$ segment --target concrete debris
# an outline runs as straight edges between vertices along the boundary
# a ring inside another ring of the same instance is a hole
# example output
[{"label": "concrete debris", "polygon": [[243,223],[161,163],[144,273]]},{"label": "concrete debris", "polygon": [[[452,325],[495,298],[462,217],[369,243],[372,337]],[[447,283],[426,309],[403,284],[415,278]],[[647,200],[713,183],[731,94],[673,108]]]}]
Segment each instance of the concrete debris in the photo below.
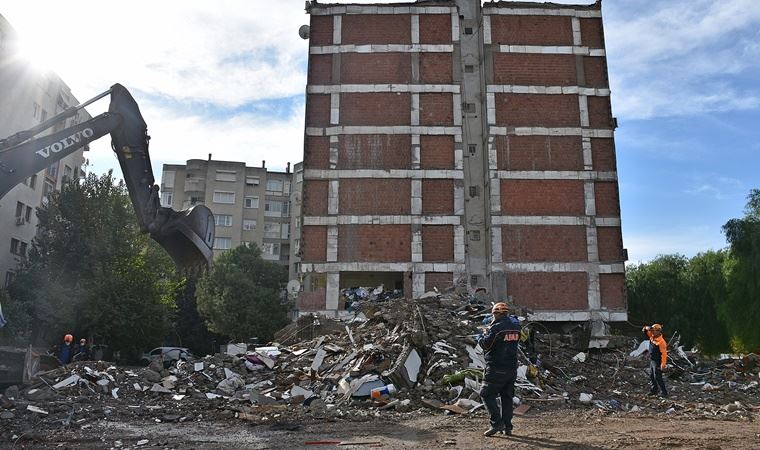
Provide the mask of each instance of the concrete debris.
[{"label": "concrete debris", "polygon": [[[223,352],[168,367],[154,366],[126,369],[100,361],[75,363],[39,374],[29,384],[6,389],[1,404],[3,425],[43,414],[51,422],[68,418],[71,404],[78,405],[70,425],[82,428],[104,417],[145,416],[156,423],[235,418],[259,424],[277,418],[292,420],[304,414],[343,420],[348,416],[373,418],[380,415],[409,413],[486,415],[479,396],[485,364],[477,339],[489,317],[490,302],[462,292],[437,293],[418,300],[383,298],[383,291],[354,291],[353,312],[341,320],[312,316],[302,317],[276,334],[276,341],[253,348],[243,344],[228,344]],[[673,397],[666,402],[646,395],[649,381],[647,343],[631,342],[627,349],[590,349],[579,346],[577,326],[563,333],[527,324],[519,358],[514,404],[516,415],[563,408],[584,408],[600,414],[668,413],[686,417],[758,418],[760,358],[753,355],[708,359],[687,350],[671,351],[667,383]]]}]

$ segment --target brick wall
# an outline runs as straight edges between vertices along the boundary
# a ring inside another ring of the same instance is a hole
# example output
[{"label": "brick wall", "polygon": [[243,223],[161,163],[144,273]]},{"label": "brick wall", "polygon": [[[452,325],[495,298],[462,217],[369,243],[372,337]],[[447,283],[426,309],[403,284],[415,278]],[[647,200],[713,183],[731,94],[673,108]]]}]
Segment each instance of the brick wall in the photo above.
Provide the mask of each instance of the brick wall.
[{"label": "brick wall", "polygon": [[304,180],[303,197],[303,214],[307,216],[324,216],[328,214],[328,202],[329,182],[326,180]]},{"label": "brick wall", "polygon": [[318,94],[307,94],[306,113],[306,127],[322,127],[329,126],[330,120],[330,95]]},{"label": "brick wall", "polygon": [[536,171],[555,170],[559,171],[580,170],[584,169],[581,136],[496,136],[495,141],[497,152],[497,166],[499,170],[525,171],[529,170]]},{"label": "brick wall", "polygon": [[593,128],[612,129],[613,127],[610,101],[610,97],[598,97],[590,96],[588,99],[589,119],[590,127]]},{"label": "brick wall", "polygon": [[329,137],[323,136],[305,136],[304,155],[304,165],[310,169],[329,169],[329,157],[330,147]]},{"label": "brick wall", "polygon": [[602,22],[600,18],[581,18],[580,23],[582,43],[583,46],[587,46],[591,48],[604,48],[603,41]]},{"label": "brick wall", "polygon": [[340,225],[338,232],[338,261],[343,262],[388,262],[411,261],[411,225]]},{"label": "brick wall", "polygon": [[432,126],[449,125],[453,124],[453,96],[449,93],[434,93],[432,94],[420,94],[420,124],[425,125]]},{"label": "brick wall", "polygon": [[508,53],[493,53],[493,78],[495,84],[563,86],[577,85],[577,78],[575,57],[571,55],[529,54]]},{"label": "brick wall", "polygon": [[506,262],[559,262],[588,261],[585,226],[531,226],[509,225],[501,227],[502,237],[502,259]]},{"label": "brick wall", "polygon": [[590,87],[603,88],[607,88],[609,85],[607,75],[606,59],[598,57],[584,57],[583,61],[585,82],[582,85]]},{"label": "brick wall", "polygon": [[446,288],[447,289],[453,285],[453,273],[449,272],[425,272],[425,292],[432,291],[437,288],[439,292],[443,292]]},{"label": "brick wall", "polygon": [[370,15],[364,14],[352,14],[348,15],[342,15],[341,36],[342,40],[342,44],[411,44],[411,16],[398,14],[374,14]]},{"label": "brick wall", "polygon": [[[344,125],[373,125],[378,126],[401,125],[409,125],[411,118],[411,98],[409,93],[342,93],[340,97],[340,122]],[[307,106],[307,118],[309,117]]]},{"label": "brick wall", "polygon": [[446,44],[452,42],[451,33],[452,26],[451,19],[451,15],[447,14],[421,14],[419,17],[419,39],[421,44]]},{"label": "brick wall", "polygon": [[607,138],[592,138],[591,141],[593,168],[598,171],[616,171],[616,160],[614,148],[614,143],[613,139]]},{"label": "brick wall", "polygon": [[597,227],[597,237],[599,258],[601,262],[619,262],[623,261],[622,248],[622,238],[621,229],[618,227]]},{"label": "brick wall", "polygon": [[326,309],[326,290],[323,288],[312,292],[301,292],[298,297],[297,304],[297,309],[304,311],[317,311]]},{"label": "brick wall", "polygon": [[578,95],[552,95],[530,94],[496,94],[495,96],[497,124],[504,124],[512,126],[572,127],[580,126]]},{"label": "brick wall", "polygon": [[454,169],[454,137],[447,135],[424,135],[420,137],[420,165],[422,169]]},{"label": "brick wall", "polygon": [[311,85],[329,85],[332,81],[332,55],[326,54],[328,55],[310,55],[308,67],[308,77],[307,82]]},{"label": "brick wall", "polygon": [[333,16],[316,16],[312,15],[310,23],[309,42],[309,46],[316,46],[329,45],[333,43]]},{"label": "brick wall", "polygon": [[420,53],[419,59],[420,69],[420,78],[422,83],[429,84],[449,84],[453,82],[452,61],[452,57],[450,53]]},{"label": "brick wall", "polygon": [[528,16],[490,15],[492,43],[499,44],[561,46],[573,45],[571,18],[564,16]]},{"label": "brick wall", "polygon": [[581,216],[585,214],[585,206],[583,182],[579,180],[500,180],[502,211],[505,215],[526,215],[530,216],[545,215],[560,215]]},{"label": "brick wall", "polygon": [[406,215],[411,214],[411,182],[407,179],[384,179],[380,178],[372,179],[341,179],[339,189],[339,213],[346,215]]},{"label": "brick wall", "polygon": [[411,58],[410,53],[343,53],[341,57],[341,84],[370,84],[393,83],[407,84],[411,82]]},{"label": "brick wall", "polygon": [[595,193],[596,215],[603,217],[620,217],[619,202],[617,182],[596,182],[594,187]]},{"label": "brick wall", "polygon": [[454,213],[454,181],[449,179],[426,179],[422,181],[422,211],[423,215],[434,215],[438,214],[445,215],[450,215]]},{"label": "brick wall", "polygon": [[327,234],[327,226],[322,226],[304,225],[302,229],[301,250],[302,248],[302,261],[307,262],[318,262],[326,260]]},{"label": "brick wall", "polygon": [[600,285],[601,303],[602,307],[610,309],[626,309],[625,278],[624,274],[617,274],[600,274]]},{"label": "brick wall", "polygon": [[444,262],[453,261],[454,247],[454,227],[447,225],[431,225],[422,227],[422,239],[423,261],[432,262]]},{"label": "brick wall", "polygon": [[519,273],[507,273],[507,293],[517,305],[524,306],[536,310],[588,310],[587,294],[588,290],[588,275],[584,272],[558,272],[546,273],[523,272]]},{"label": "brick wall", "polygon": [[337,169],[407,169],[411,167],[411,137],[407,135],[386,135],[342,135],[339,139],[338,160]]}]

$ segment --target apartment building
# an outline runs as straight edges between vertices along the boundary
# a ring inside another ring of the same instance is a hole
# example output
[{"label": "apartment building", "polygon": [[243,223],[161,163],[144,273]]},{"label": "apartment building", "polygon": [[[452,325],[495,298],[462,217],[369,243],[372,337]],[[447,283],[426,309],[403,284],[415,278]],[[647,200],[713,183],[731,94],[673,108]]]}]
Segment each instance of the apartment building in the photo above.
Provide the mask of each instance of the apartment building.
[{"label": "apartment building", "polygon": [[342,288],[371,284],[399,288],[409,297],[456,283],[485,288],[497,297],[534,310],[536,319],[548,321],[590,321],[600,325],[593,332],[604,335],[604,323],[627,320],[624,290],[624,262],[614,140],[615,120],[612,116],[600,0],[587,6],[529,2],[485,2],[478,0],[431,0],[392,4],[326,4],[307,1],[310,22],[304,158],[303,217],[301,238],[303,289],[298,309],[338,315],[343,306],[338,294]]},{"label": "apartment building", "polygon": [[209,160],[194,159],[188,160],[185,165],[164,164],[161,186],[161,205],[178,210],[186,209],[197,204],[204,204],[211,209],[216,219],[214,253],[230,249],[245,243],[255,243],[262,251],[262,258],[288,265],[290,255],[291,223],[290,207],[292,175],[289,162],[286,172],[267,171],[264,162],[261,167],[248,167],[244,162],[214,161],[209,153]]},{"label": "apartment building", "polygon": [[291,223],[290,227],[291,233],[291,240],[289,262],[289,280],[300,280],[300,245],[302,213],[303,187],[303,162],[298,162],[293,167],[293,179],[291,185],[290,203]]},{"label": "apartment building", "polygon": [[[0,14],[0,138],[5,138],[19,131],[28,129],[78,103],[72,95],[69,87],[54,73],[38,71],[18,50],[18,35],[4,17]],[[11,281],[20,262],[26,257],[37,231],[36,209],[47,201],[48,195],[62,186],[67,180],[80,177],[85,160],[83,155],[86,147],[52,164],[45,170],[33,175],[22,184],[15,187],[0,200],[0,283],[5,286]],[[41,135],[59,130],[90,118],[83,109],[79,115],[57,125]],[[3,170],[0,166],[0,177]]]}]

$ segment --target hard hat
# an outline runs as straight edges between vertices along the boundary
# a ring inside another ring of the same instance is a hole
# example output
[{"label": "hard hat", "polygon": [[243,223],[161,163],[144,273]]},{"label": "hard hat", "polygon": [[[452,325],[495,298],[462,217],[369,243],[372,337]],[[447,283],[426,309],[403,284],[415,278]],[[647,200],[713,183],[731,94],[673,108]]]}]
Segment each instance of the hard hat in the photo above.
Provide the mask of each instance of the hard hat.
[{"label": "hard hat", "polygon": [[64,341],[67,343],[71,343],[73,340],[73,336],[70,334],[66,334],[64,337]]},{"label": "hard hat", "polygon": [[500,302],[495,304],[494,304],[492,308],[492,314],[506,315],[509,311],[509,309],[506,303]]},{"label": "hard hat", "polygon": [[656,323],[651,326],[651,330],[656,331],[661,331],[662,329],[662,325]]},{"label": "hard hat", "polygon": [[80,344],[86,344],[86,340],[85,338],[81,338],[80,340]]}]

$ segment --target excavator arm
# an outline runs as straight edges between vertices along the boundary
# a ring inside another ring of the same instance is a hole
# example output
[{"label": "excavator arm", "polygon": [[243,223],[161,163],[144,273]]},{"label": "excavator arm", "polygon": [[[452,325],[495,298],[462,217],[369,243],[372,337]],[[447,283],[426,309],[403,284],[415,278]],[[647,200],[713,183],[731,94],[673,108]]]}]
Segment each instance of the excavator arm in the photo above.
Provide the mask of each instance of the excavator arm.
[{"label": "excavator arm", "polygon": [[[147,133],[147,126],[140,113],[138,105],[128,91],[119,84],[114,84],[110,90],[76,107],[71,108],[29,130],[23,131],[0,141],[0,198],[25,179],[106,134],[111,133],[112,146],[120,164],[141,231],[147,233],[167,250],[179,269],[183,271],[201,269],[211,264],[214,238],[214,218],[210,210],[204,205],[198,205],[180,212],[160,205],[159,189],[154,180],[148,146],[150,138]],[[78,110],[110,93],[111,98],[109,111],[89,120],[43,137],[33,138],[40,132],[76,114]]]}]

